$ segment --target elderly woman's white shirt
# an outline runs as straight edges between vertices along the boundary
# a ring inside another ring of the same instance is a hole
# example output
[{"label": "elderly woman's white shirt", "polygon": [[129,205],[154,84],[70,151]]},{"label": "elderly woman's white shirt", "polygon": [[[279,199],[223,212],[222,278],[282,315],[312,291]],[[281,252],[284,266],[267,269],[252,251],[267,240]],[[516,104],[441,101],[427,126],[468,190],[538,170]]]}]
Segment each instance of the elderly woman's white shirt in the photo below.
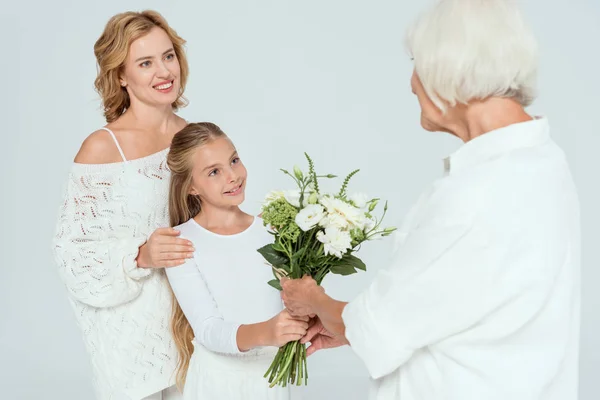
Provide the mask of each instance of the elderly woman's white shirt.
[{"label": "elderly woman's white shirt", "polygon": [[467,143],[445,161],[445,176],[434,183],[413,208],[399,232],[401,242],[391,265],[379,272],[370,287],[346,307],[343,313],[347,337],[353,349],[364,362],[374,382],[371,399],[431,400],[530,400],[573,400],[577,399],[580,290],[580,238],[578,197],[564,154],[550,138],[547,119],[537,119],[489,132]]}]

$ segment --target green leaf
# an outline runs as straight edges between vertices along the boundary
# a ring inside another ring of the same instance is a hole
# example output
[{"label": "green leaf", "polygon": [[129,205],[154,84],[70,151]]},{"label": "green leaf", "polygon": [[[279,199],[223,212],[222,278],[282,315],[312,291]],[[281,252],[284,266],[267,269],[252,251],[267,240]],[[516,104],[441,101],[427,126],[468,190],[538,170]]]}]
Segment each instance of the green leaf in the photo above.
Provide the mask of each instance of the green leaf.
[{"label": "green leaf", "polygon": [[354,268],[354,267],[348,264],[344,264],[340,265],[336,265],[331,267],[330,272],[334,274],[343,275],[348,275],[353,274],[357,272]]},{"label": "green leaf", "polygon": [[275,279],[268,281],[268,284],[274,288],[280,291],[282,290],[279,280]]},{"label": "green leaf", "polygon": [[285,250],[283,246],[280,243],[276,242],[272,244],[272,248],[276,251],[280,252],[284,252]]},{"label": "green leaf", "polygon": [[353,267],[354,268],[359,269],[363,271],[366,271],[366,266],[364,262],[356,256],[349,254],[343,256],[342,260],[342,265],[347,264]]},{"label": "green leaf", "polygon": [[265,259],[269,263],[273,266],[278,267],[282,266],[288,262],[288,258],[284,255],[274,249],[272,244],[268,244],[257,250]]},{"label": "green leaf", "polygon": [[306,251],[306,248],[302,248],[300,249],[292,255],[292,260],[297,260],[303,256]]}]

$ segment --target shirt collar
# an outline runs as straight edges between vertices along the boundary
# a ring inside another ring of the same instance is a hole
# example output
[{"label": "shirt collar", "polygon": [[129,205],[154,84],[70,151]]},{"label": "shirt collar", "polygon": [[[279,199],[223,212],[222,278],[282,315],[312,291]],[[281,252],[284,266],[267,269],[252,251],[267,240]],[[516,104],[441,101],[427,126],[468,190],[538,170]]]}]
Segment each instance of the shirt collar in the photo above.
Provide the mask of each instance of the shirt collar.
[{"label": "shirt collar", "polygon": [[514,150],[531,147],[542,144],[549,139],[549,128],[547,119],[543,117],[528,121],[514,124],[488,132],[477,137],[462,145],[459,149],[449,156],[444,159],[444,170],[446,175],[453,174],[468,169],[481,163],[495,159]]}]

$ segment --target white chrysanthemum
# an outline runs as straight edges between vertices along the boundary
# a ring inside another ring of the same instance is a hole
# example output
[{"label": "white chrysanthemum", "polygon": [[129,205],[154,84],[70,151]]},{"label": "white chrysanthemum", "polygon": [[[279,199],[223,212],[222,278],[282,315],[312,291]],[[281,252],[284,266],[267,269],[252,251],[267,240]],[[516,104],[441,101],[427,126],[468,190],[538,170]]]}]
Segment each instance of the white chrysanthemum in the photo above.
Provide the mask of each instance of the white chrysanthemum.
[{"label": "white chrysanthemum", "polygon": [[345,219],[345,217],[338,213],[329,213],[327,218],[328,220],[328,226],[332,226],[341,230],[348,230],[349,226],[350,226],[349,222]]},{"label": "white chrysanthemum", "polygon": [[364,213],[357,208],[339,199],[330,197],[323,197],[321,200],[321,204],[326,208],[330,224],[344,230],[349,224],[352,227],[357,227],[360,229],[364,229]]},{"label": "white chrysanthemum", "polygon": [[351,237],[349,233],[345,231],[341,231],[333,226],[330,226],[323,231],[319,231],[316,236],[319,241],[324,244],[324,253],[327,255],[334,255],[339,258],[341,258],[351,246]]},{"label": "white chrysanthemum", "polygon": [[310,204],[303,209],[296,215],[295,220],[296,224],[304,231],[308,231],[317,225],[325,216],[324,209],[321,205],[317,204]]}]

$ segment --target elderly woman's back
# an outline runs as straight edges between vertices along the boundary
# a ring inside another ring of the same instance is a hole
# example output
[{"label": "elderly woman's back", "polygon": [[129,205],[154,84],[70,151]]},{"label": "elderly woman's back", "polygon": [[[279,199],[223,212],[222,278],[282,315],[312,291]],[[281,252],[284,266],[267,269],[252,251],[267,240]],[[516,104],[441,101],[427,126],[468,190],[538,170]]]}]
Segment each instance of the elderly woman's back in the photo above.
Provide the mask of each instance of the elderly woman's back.
[{"label": "elderly woman's back", "polygon": [[[540,119],[509,126],[474,139],[447,159],[445,177],[435,182],[413,211],[399,233],[407,237],[398,250],[392,267],[381,272],[369,289],[345,308],[346,335],[353,348],[366,363],[372,376],[380,379],[375,383],[376,399],[536,399],[553,400],[576,399],[579,313],[579,208],[577,196],[563,153],[549,137],[547,120]],[[389,320],[393,316],[393,324],[383,327],[379,321]]]}]

